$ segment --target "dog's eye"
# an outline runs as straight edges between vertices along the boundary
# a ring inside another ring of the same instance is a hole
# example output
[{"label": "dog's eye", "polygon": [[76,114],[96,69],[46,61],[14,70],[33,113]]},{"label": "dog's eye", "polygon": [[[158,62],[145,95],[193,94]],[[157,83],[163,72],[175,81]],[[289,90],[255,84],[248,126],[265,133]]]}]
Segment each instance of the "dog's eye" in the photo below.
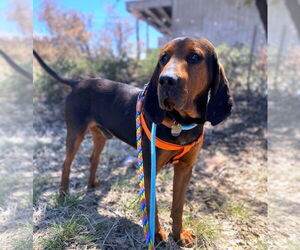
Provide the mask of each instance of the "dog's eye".
[{"label": "dog's eye", "polygon": [[167,64],[168,60],[169,62],[170,56],[167,54],[165,54],[161,56],[160,61],[163,65]]},{"label": "dog's eye", "polygon": [[191,64],[195,64],[199,63],[202,59],[202,58],[199,54],[195,53],[192,53],[188,55],[187,58],[187,62]]}]

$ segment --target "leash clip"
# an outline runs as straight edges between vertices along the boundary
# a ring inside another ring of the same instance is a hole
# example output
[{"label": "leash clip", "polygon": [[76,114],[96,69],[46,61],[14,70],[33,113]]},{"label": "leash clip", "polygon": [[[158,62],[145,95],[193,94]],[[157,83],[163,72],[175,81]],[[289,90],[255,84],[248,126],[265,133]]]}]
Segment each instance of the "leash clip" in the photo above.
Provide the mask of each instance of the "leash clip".
[{"label": "leash clip", "polygon": [[144,86],[143,90],[141,91],[140,92],[138,95],[136,107],[136,111],[139,112],[143,111],[142,110],[142,105],[146,90],[147,90],[149,82],[148,84],[147,82]]},{"label": "leash clip", "polygon": [[148,87],[149,83],[149,82],[145,84],[143,90],[139,93],[141,94],[139,94],[142,99],[145,95],[145,93]]},{"label": "leash clip", "polygon": [[136,112],[141,112],[142,110],[142,104],[143,98],[140,99],[139,97],[136,104]]}]

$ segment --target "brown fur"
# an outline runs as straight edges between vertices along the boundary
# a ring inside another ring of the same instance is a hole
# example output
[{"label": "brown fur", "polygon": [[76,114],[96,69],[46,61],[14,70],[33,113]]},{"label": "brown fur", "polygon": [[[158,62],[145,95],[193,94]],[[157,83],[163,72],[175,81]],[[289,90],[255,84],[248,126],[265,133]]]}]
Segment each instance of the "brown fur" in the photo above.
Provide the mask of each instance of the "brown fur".
[{"label": "brown fur", "polygon": [[196,98],[200,95],[207,91],[209,86],[208,69],[205,60],[203,60],[199,63],[194,65],[189,65],[186,59],[190,52],[195,52],[205,59],[206,53],[201,46],[201,41],[203,44],[203,41],[195,40],[174,40],[166,45],[161,51],[160,56],[166,53],[172,57],[167,64],[162,67],[160,75],[168,74],[169,70],[174,71],[174,74],[180,78],[180,82],[179,91],[183,96],[182,97],[184,105],[182,109],[178,111],[180,115],[185,116],[196,118],[199,116],[195,103]]},{"label": "brown fur", "polygon": [[[202,133],[204,123],[207,119],[214,125],[225,119],[230,113],[232,104],[227,81],[223,70],[219,64],[212,44],[204,39],[180,38],[172,41],[163,48],[161,56],[165,53],[169,53],[170,57],[169,61],[163,66],[159,61],[147,88],[143,110],[146,122],[149,128],[154,120],[157,124],[157,137],[171,143],[182,144],[188,144],[196,140]],[[66,101],[66,120],[67,126],[66,157],[62,166],[61,193],[67,193],[71,164],[87,130],[92,132],[94,147],[90,160],[91,165],[88,187],[95,187],[98,183],[96,176],[96,171],[101,151],[103,150],[106,140],[114,136],[136,148],[135,129],[135,122],[136,102],[140,89],[124,84],[118,83],[104,79],[91,79],[79,82],[63,78],[58,75],[49,68],[38,55],[35,51],[34,53],[37,59],[45,70],[58,80],[72,86],[72,91]],[[182,218],[185,195],[191,175],[193,165],[196,161],[202,144],[196,144],[189,152],[179,159],[179,163],[174,165],[173,198],[171,215],[173,222],[173,235],[180,245],[191,245],[195,238],[191,232],[182,227]],[[143,148],[146,200],[149,205],[150,169],[150,142],[144,134],[142,140]],[[160,124],[166,120],[170,121],[174,120],[182,124],[198,123],[198,126],[188,131],[184,131],[177,137],[172,136],[169,127]],[[179,152],[169,151],[157,149],[157,172]],[[156,210],[156,240],[166,240],[166,234],[161,227]],[[203,60],[195,65],[187,63],[187,55],[192,51],[198,53]],[[178,80],[174,86],[163,87],[160,81],[162,76],[166,76],[171,79],[175,78]],[[175,105],[169,110],[164,109],[164,104],[159,102],[159,98],[166,98]],[[208,99],[209,91],[211,92],[209,103]]]}]

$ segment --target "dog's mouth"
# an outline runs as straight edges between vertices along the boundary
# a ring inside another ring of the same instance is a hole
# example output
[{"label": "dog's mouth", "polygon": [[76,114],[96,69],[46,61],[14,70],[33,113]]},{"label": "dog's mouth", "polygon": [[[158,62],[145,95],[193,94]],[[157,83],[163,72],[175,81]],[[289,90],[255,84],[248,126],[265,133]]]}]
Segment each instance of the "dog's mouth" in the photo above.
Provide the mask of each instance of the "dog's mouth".
[{"label": "dog's mouth", "polygon": [[163,108],[168,111],[172,111],[174,109],[175,105],[174,101],[169,97],[167,97],[163,102],[163,106],[164,106]]},{"label": "dog's mouth", "polygon": [[184,90],[177,88],[178,89],[173,88],[171,89],[161,88],[158,90],[158,94],[159,104],[160,108],[167,111],[171,111],[175,110],[180,111],[184,108],[186,101],[186,94]]},{"label": "dog's mouth", "polygon": [[159,101],[159,105],[161,109],[168,111],[175,111],[173,110],[180,112],[178,111],[183,111],[184,107],[184,103],[183,101],[179,102],[175,102],[173,98],[171,97],[166,97],[166,98]]}]

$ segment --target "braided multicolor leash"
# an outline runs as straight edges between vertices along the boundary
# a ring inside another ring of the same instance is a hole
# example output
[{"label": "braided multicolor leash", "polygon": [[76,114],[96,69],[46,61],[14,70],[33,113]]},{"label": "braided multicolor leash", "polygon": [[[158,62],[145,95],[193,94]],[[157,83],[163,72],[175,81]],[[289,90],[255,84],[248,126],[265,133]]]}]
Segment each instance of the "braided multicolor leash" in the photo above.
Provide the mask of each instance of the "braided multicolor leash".
[{"label": "braided multicolor leash", "polygon": [[[154,123],[152,123],[151,135],[150,136],[151,148],[151,172],[150,195],[150,213],[148,216],[147,212],[144,181],[143,159],[142,150],[142,102],[144,98],[144,94],[147,87],[147,83],[142,92],[138,96],[136,108],[136,137],[137,145],[138,167],[139,178],[138,181],[140,190],[139,195],[139,199],[141,204],[140,209],[142,213],[142,223],[144,234],[146,241],[147,246],[148,244],[148,249],[152,250],[156,248],[154,246],[155,226],[155,212],[156,180],[156,131],[157,125]],[[184,126],[180,125],[180,130],[178,136],[182,130],[189,130],[194,128],[198,125],[196,124]],[[203,141],[203,130],[202,134],[197,141],[188,145],[190,146],[200,142],[199,141],[201,138]],[[169,146],[167,149],[170,150]],[[185,145],[181,147],[186,147]],[[146,132],[148,137],[147,130]]]},{"label": "braided multicolor leash", "polygon": [[146,203],[145,191],[144,180],[143,159],[142,152],[142,134],[141,117],[141,113],[143,96],[141,93],[138,97],[137,103],[136,116],[136,137],[137,145],[138,167],[138,171],[139,177],[138,181],[140,192],[139,190],[140,210],[142,213],[142,225],[144,234],[146,241],[147,246],[148,244],[148,249],[151,250],[155,249],[154,246],[153,240],[149,229],[149,225],[147,212]]}]

